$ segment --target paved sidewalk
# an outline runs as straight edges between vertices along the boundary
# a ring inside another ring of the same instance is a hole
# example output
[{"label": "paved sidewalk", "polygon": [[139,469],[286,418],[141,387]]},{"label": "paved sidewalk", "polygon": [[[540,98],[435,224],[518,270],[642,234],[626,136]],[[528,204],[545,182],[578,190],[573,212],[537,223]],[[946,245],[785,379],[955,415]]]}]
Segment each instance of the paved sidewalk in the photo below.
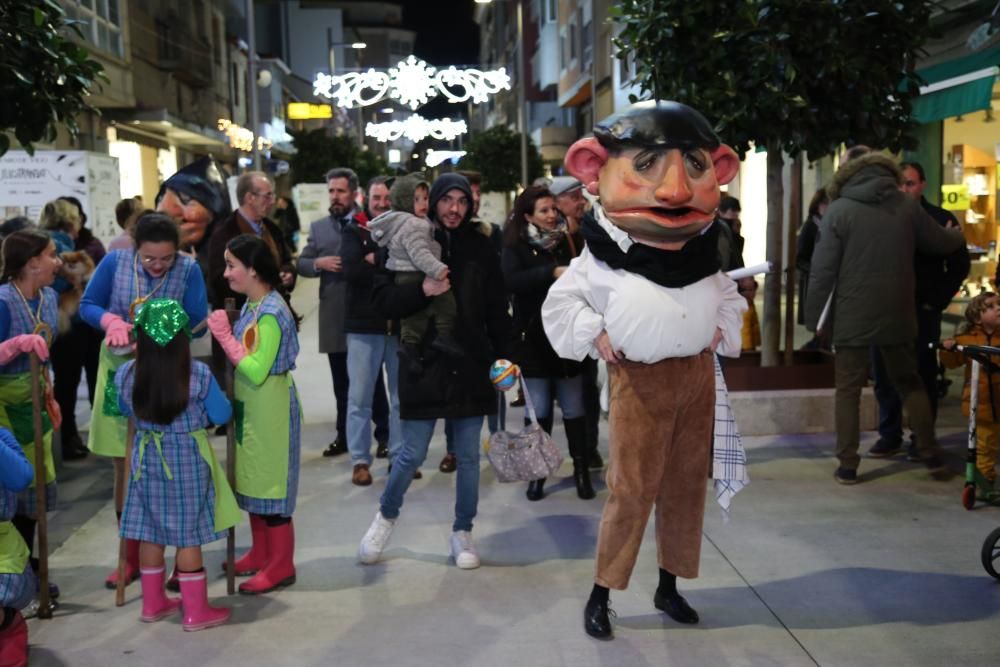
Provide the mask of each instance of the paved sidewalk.
[{"label": "paved sidewalk", "polygon": [[[567,464],[545,500],[532,504],[523,497],[523,484],[498,484],[484,459],[479,514],[474,532],[483,558],[482,569],[462,572],[447,560],[455,481],[435,468],[444,449],[441,428],[436,434],[422,480],[414,482],[382,564],[357,565],[356,547],[374,514],[385,479],[385,462],[373,465],[374,485],[366,488],[351,486],[348,457],[325,459],[319,454],[332,437],[332,393],[326,360],[315,354],[313,283],[305,282],[296,305],[306,317],[297,379],[306,409],[299,505],[296,515],[298,584],[264,597],[227,597],[220,570],[224,541],[205,548],[213,598],[234,608],[231,624],[199,633],[182,633],[178,617],[150,625],[139,623],[139,586],[129,587],[127,605],[117,609],[102,580],[115,562],[117,536],[102,463],[69,463],[74,479],[53,522],[64,538],[50,560],[54,578],[62,589],[62,605],[53,621],[30,621],[33,666],[195,665],[518,665],[781,666],[1000,665],[1000,584],[986,574],[978,561],[983,538],[1000,523],[1000,509],[986,506],[967,513],[960,505],[961,480],[935,483],[918,466],[901,461],[862,461],[862,484],[845,488],[833,482],[832,435],[748,439],[752,484],[736,498],[731,522],[723,523],[713,500],[708,500],[700,578],[680,586],[702,618],[700,626],[681,627],[651,607],[657,572],[651,524],[629,590],[612,594],[617,638],[607,644],[590,639],[582,631],[582,608],[590,589],[597,524],[606,491],[601,483],[596,501],[577,500]],[[965,441],[960,429],[950,428],[943,440],[957,464]],[[238,546],[247,546],[249,530],[245,522],[237,532]],[[865,434],[863,450],[874,441],[874,434]],[[558,425],[555,440],[565,442]]]}]

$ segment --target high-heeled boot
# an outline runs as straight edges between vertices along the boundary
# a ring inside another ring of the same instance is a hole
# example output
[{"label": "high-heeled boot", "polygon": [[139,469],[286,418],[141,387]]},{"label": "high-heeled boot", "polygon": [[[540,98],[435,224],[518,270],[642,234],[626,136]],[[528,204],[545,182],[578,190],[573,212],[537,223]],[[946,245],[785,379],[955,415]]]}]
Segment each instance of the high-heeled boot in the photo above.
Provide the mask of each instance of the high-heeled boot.
[{"label": "high-heeled boot", "polygon": [[[526,497],[531,501],[539,501],[545,497],[544,486],[547,478],[541,478],[541,479],[530,481],[526,491]],[[551,435],[553,419],[551,415],[547,417],[539,418],[538,423],[547,434]],[[530,425],[530,420],[526,413],[525,418],[525,426]]]},{"label": "high-heeled boot", "polygon": [[564,419],[564,427],[568,443],[568,448],[573,462],[574,478],[578,497],[582,499],[593,499],[596,495],[591,483],[590,474],[588,464],[587,429],[585,416],[571,419]]}]

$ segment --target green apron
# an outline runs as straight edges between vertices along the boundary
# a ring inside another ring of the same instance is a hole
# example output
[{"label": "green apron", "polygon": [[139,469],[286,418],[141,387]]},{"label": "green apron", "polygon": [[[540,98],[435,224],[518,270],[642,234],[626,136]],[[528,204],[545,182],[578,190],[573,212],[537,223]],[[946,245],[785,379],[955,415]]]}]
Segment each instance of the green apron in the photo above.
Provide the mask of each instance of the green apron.
[{"label": "green apron", "polygon": [[279,375],[271,375],[260,385],[255,385],[238,371],[234,376],[235,421],[237,450],[236,457],[236,491],[245,496],[263,499],[283,499],[287,496],[290,426],[289,418],[291,405],[290,391],[295,391],[294,381],[290,372]]},{"label": "green apron", "polygon": [[[215,493],[214,515],[215,521],[214,532],[222,532],[239,524],[242,515],[232,490],[210,444],[205,429],[200,429],[189,434],[197,443],[200,455],[209,467]],[[133,479],[138,480],[141,475],[142,463],[147,445],[150,441],[155,445],[168,480],[174,480],[162,452],[162,432],[141,431],[138,435],[139,455]]]},{"label": "green apron", "polygon": [[0,525],[0,574],[23,574],[29,557],[29,550],[26,543],[11,521],[2,521]]},{"label": "green apron", "polygon": [[[21,447],[28,461],[34,466],[35,462],[33,411],[31,392],[31,373],[24,373],[15,375],[0,375],[0,426],[10,430]],[[44,459],[47,483],[55,481],[56,476],[52,450],[52,425],[43,403],[42,412]],[[33,479],[31,486],[36,486]],[[45,379],[43,375],[43,392]]]},{"label": "green apron", "polygon": [[133,355],[118,355],[112,352],[106,343],[100,345],[100,353],[92,416],[90,424],[87,446],[95,455],[124,458],[126,452],[127,420],[120,411],[117,400],[118,394],[114,379],[116,371]]}]

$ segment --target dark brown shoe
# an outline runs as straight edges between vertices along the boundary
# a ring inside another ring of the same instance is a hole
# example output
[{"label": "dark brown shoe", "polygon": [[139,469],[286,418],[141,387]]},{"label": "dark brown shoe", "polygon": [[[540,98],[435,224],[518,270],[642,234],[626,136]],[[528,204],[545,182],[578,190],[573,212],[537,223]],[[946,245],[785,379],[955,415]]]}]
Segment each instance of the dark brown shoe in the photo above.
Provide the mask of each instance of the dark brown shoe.
[{"label": "dark brown shoe", "polygon": [[450,473],[455,472],[457,465],[457,460],[455,454],[447,453],[442,459],[439,465],[439,470],[444,473]]},{"label": "dark brown shoe", "polygon": [[367,486],[372,484],[372,477],[369,470],[369,466],[366,464],[356,464],[353,469],[352,480],[352,484],[360,486]]}]

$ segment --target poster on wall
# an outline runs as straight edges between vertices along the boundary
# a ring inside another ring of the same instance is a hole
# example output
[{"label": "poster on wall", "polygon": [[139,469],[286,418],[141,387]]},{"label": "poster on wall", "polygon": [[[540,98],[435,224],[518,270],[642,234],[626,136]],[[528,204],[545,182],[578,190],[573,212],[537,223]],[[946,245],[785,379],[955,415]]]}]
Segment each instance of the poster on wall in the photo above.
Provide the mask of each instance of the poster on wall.
[{"label": "poster on wall", "polygon": [[23,215],[37,221],[45,203],[60,197],[75,197],[80,201],[88,219],[88,226],[101,241],[106,243],[118,233],[113,209],[120,197],[120,182],[117,158],[104,154],[79,151],[40,150],[31,156],[24,151],[12,150],[0,157],[0,213],[4,219],[19,215]]}]

